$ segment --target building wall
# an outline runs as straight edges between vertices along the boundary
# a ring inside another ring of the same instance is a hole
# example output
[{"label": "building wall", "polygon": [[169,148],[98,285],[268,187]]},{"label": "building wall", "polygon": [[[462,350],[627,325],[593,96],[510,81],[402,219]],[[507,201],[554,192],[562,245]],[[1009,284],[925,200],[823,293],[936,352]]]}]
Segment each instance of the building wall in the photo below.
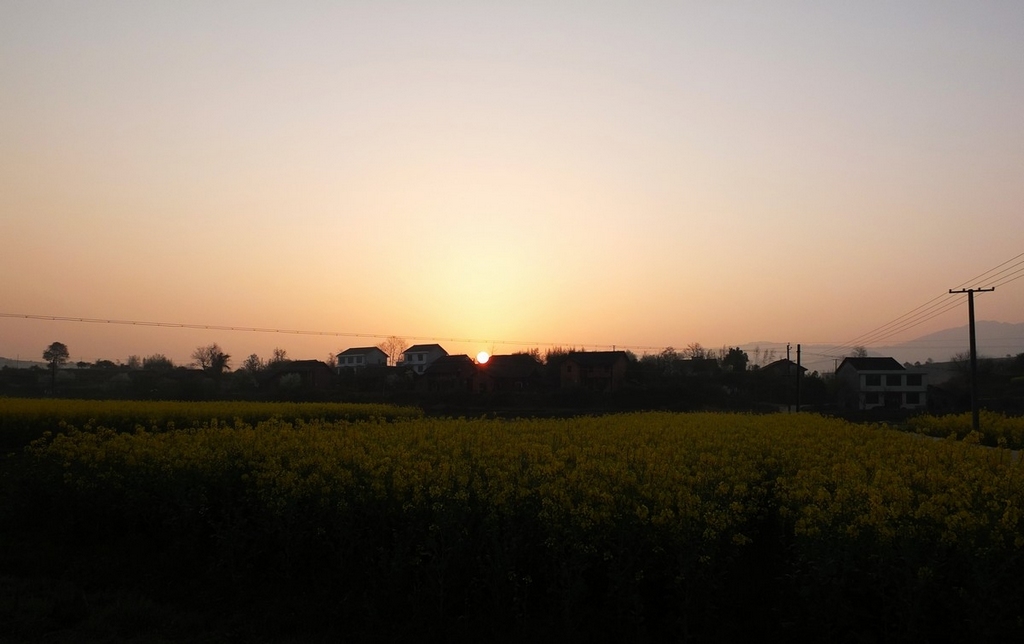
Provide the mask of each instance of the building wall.
[{"label": "building wall", "polygon": [[422,374],[430,364],[439,358],[448,354],[441,347],[433,347],[429,351],[403,352],[403,361],[400,366],[409,367],[413,369],[417,374]]},{"label": "building wall", "polygon": [[338,368],[358,368],[368,366],[386,366],[387,360],[387,356],[382,352],[371,351],[362,354],[346,355],[338,355]]},{"label": "building wall", "polygon": [[560,377],[562,388],[582,387],[588,389],[600,391],[615,391],[620,387],[628,367],[628,361],[624,358],[619,358],[608,364],[596,365],[592,366],[580,363],[570,356],[561,364]]},{"label": "building wall", "polygon": [[922,371],[900,370],[859,371],[850,367],[843,367],[836,375],[839,388],[840,404],[845,407],[866,410],[878,408],[922,409],[927,406],[927,375]]}]

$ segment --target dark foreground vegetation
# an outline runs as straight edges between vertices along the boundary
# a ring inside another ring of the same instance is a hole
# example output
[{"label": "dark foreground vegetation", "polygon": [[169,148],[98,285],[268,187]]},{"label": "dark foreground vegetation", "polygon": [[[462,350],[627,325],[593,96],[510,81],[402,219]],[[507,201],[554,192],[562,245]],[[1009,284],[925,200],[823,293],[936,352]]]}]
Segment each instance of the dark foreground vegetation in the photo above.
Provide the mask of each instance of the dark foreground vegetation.
[{"label": "dark foreground vegetation", "polygon": [[32,445],[5,455],[0,472],[0,640],[93,642],[686,641],[766,640],[856,642],[1019,641],[1024,634],[1024,468],[1009,450],[981,448],[970,441],[940,440],[813,416],[648,413],[570,419],[498,420],[407,419],[319,420],[212,421],[190,428],[153,424],[131,430],[65,426]]}]

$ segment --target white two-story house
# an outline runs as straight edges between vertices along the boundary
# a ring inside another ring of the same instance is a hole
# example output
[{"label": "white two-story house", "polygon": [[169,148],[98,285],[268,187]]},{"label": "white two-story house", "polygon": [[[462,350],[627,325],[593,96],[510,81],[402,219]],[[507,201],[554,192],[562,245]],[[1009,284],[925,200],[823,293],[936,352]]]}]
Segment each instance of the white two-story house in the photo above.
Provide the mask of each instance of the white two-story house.
[{"label": "white two-story house", "polygon": [[899,409],[924,409],[927,403],[927,385],[925,372],[907,369],[892,357],[850,357],[844,359],[837,369],[836,374],[840,405],[848,409],[867,410],[876,408]]},{"label": "white two-story house", "polygon": [[418,374],[423,374],[427,367],[440,357],[448,355],[448,352],[438,344],[417,344],[405,350],[402,355],[402,359],[398,366],[408,367]]},{"label": "white two-story house", "polygon": [[343,369],[357,369],[369,366],[387,366],[387,355],[384,351],[377,347],[359,347],[347,349],[336,356],[337,364],[339,371]]}]

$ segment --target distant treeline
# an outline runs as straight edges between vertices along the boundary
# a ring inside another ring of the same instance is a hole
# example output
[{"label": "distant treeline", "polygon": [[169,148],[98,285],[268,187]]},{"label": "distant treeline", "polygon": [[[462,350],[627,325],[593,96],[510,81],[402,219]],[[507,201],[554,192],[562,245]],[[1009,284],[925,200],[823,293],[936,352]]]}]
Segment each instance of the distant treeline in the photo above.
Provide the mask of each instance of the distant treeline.
[{"label": "distant treeline", "polygon": [[[206,368],[178,366],[162,355],[132,358],[125,364],[102,360],[53,370],[36,366],[26,368],[0,367],[0,397],[208,401],[214,400],[356,402],[416,405],[435,415],[570,415],[583,410],[589,412],[641,410],[732,410],[763,411],[800,408],[835,413],[836,385],[831,375],[805,371],[798,381],[791,371],[772,369],[774,355],[755,354],[753,358],[737,347],[707,352],[697,346],[678,352],[670,348],[658,354],[639,356],[623,351],[628,361],[621,380],[612,391],[566,386],[558,368],[568,356],[586,354],[569,350],[523,352],[536,360],[537,371],[511,388],[483,390],[460,386],[435,387],[428,377],[401,366],[339,369],[322,360],[289,360],[282,350],[265,362],[251,356],[232,372],[218,358],[229,358],[217,349]],[[979,360],[979,381],[983,407],[1009,413],[1024,413],[1024,353],[1013,357]],[[929,411],[936,413],[959,412],[970,409],[969,369],[965,359],[953,363],[958,376],[928,390]]]}]

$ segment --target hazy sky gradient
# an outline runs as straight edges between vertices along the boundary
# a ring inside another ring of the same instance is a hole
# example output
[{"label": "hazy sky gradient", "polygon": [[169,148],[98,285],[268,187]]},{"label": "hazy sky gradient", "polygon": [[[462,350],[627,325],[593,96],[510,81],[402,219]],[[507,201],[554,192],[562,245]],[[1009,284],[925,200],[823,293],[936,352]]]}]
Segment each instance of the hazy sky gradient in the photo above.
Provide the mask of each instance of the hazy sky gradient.
[{"label": "hazy sky gradient", "polygon": [[[630,346],[736,345],[760,340],[845,343],[1024,250],[1024,2],[393,3],[4,2],[0,11],[0,312],[492,341],[490,346],[443,343],[451,352],[515,351],[501,341]],[[68,344],[74,361],[161,353],[183,363],[196,345],[218,342],[238,365],[251,352],[267,357],[276,345],[301,359],[377,342],[373,339],[151,329],[0,318],[0,355],[36,359],[54,339]],[[977,302],[979,319],[1024,322],[1024,278]],[[906,338],[966,322],[965,306],[908,332]]]}]

